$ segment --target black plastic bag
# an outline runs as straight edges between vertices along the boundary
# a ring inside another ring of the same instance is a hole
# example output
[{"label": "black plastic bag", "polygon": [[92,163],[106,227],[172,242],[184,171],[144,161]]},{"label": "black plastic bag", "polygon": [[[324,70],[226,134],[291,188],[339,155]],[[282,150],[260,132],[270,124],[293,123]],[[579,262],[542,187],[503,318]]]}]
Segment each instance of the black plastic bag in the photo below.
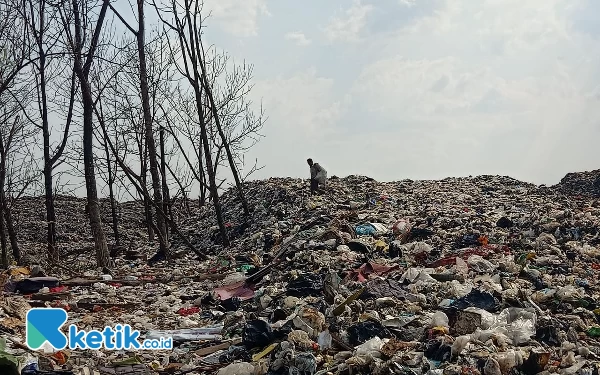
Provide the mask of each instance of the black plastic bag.
[{"label": "black plastic bag", "polygon": [[496,226],[500,228],[507,229],[513,227],[514,223],[508,218],[506,217],[502,217],[497,221]]},{"label": "black plastic bag", "polygon": [[289,282],[288,285],[287,296],[293,296],[302,298],[304,297],[313,296],[317,297],[322,295],[324,286],[323,281],[320,275],[316,274],[305,274],[298,277],[298,278]]},{"label": "black plastic bag", "polygon": [[356,346],[362,344],[367,341],[375,337],[386,338],[391,336],[389,330],[378,322],[373,321],[369,321],[361,322],[354,325],[348,328],[349,341],[351,345]]},{"label": "black plastic bag", "polygon": [[242,344],[248,349],[258,348],[262,348],[267,346],[271,344],[274,339],[274,335],[272,330],[270,326],[267,322],[257,319],[259,320],[254,320],[247,323],[242,334]]},{"label": "black plastic bag", "polygon": [[474,307],[479,308],[485,310],[489,312],[494,312],[498,310],[498,303],[492,294],[475,289],[467,295],[456,300],[452,303],[451,307],[459,310],[463,310],[469,307]]},{"label": "black plastic bag", "polygon": [[23,294],[27,294],[36,293],[40,291],[43,287],[53,288],[59,286],[59,279],[52,277],[35,277],[33,278],[28,278],[21,280],[16,283],[16,291],[17,291]]},{"label": "black plastic bag", "polygon": [[351,240],[353,241],[349,241],[346,245],[354,252],[357,252],[363,254],[369,254],[373,251],[371,246],[369,244],[359,240]]},{"label": "black plastic bag", "polygon": [[449,361],[451,358],[451,346],[443,344],[441,340],[437,340],[428,342],[424,353],[425,357],[431,360],[443,362]]}]

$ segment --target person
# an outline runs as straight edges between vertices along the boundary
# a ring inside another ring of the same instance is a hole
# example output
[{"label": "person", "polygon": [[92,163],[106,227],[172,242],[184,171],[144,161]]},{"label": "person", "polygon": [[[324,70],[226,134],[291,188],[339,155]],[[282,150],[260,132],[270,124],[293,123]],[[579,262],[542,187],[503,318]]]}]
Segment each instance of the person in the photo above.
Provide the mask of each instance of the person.
[{"label": "person", "polygon": [[317,163],[314,163],[310,157],[307,162],[310,167],[310,174],[311,178],[310,191],[312,195],[319,190],[319,185],[325,185],[327,177],[327,171],[321,166]]}]

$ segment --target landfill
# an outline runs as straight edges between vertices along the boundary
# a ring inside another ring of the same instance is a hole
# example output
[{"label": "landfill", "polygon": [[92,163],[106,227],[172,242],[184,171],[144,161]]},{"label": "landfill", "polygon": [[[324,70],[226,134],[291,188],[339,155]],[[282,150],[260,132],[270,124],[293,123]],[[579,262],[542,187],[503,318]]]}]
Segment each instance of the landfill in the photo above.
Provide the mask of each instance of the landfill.
[{"label": "landfill", "polygon": [[[136,201],[119,204],[122,246],[111,269],[94,269],[93,246],[85,220],[84,200],[66,197],[57,198],[59,241],[63,255],[60,265],[42,263],[44,251],[43,199],[28,198],[18,201],[13,209],[26,258],[24,265],[14,265],[0,275],[3,291],[0,301],[0,374],[14,375],[121,375],[164,374],[273,375],[375,374],[430,375],[532,375],[536,374],[597,375],[600,368],[600,231],[600,171],[568,174],[557,186],[539,186],[500,176],[483,176],[424,181],[379,182],[365,176],[331,177],[321,194],[310,195],[308,180],[279,178],[244,183],[252,214],[245,218],[236,190],[223,193],[223,213],[233,246],[223,248],[210,205],[200,208],[196,201],[174,206],[180,231],[207,259],[200,258],[174,233],[170,240],[175,257],[168,262],[156,256],[156,244],[147,241],[142,207]],[[47,346],[35,351],[26,346],[26,314],[32,307],[56,307],[68,311],[68,324],[89,331],[124,323],[141,332],[141,339],[172,337],[171,350],[58,350]],[[103,221],[112,244],[108,202],[103,202]]]}]

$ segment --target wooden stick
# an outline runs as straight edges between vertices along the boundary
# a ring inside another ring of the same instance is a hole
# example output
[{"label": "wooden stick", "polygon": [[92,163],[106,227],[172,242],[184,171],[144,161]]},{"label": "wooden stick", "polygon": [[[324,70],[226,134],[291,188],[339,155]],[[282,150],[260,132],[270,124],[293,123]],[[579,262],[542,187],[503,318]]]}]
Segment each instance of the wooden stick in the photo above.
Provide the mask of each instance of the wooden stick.
[{"label": "wooden stick", "polygon": [[223,280],[227,275],[225,274],[200,274],[202,275],[188,276],[182,276],[166,278],[158,278],[146,280],[134,280],[114,279],[110,280],[98,279],[89,279],[77,278],[61,281],[60,284],[64,286],[89,286],[98,283],[116,283],[129,286],[135,286],[148,283],[163,283],[165,284],[170,282],[182,280],[188,278],[195,280],[193,281],[214,280]]}]

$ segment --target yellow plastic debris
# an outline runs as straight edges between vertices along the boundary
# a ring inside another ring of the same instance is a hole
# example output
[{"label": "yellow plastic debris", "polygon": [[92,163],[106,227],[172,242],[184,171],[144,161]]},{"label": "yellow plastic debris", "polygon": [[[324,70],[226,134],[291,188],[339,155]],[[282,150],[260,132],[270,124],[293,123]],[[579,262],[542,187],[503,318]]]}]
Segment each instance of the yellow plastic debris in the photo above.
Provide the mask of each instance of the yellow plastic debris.
[{"label": "yellow plastic debris", "polygon": [[271,344],[261,352],[253,355],[252,357],[252,361],[255,362],[259,361],[259,360],[267,355],[273,351],[278,345],[279,344]]},{"label": "yellow plastic debris", "polygon": [[389,246],[386,242],[382,240],[377,240],[379,241],[375,242],[375,248],[377,251],[381,251],[386,252],[389,250]]},{"label": "yellow plastic debris", "polygon": [[10,270],[10,272],[11,276],[24,275],[28,275],[30,274],[30,270],[28,268],[24,267],[17,267],[19,268],[14,268]]}]

